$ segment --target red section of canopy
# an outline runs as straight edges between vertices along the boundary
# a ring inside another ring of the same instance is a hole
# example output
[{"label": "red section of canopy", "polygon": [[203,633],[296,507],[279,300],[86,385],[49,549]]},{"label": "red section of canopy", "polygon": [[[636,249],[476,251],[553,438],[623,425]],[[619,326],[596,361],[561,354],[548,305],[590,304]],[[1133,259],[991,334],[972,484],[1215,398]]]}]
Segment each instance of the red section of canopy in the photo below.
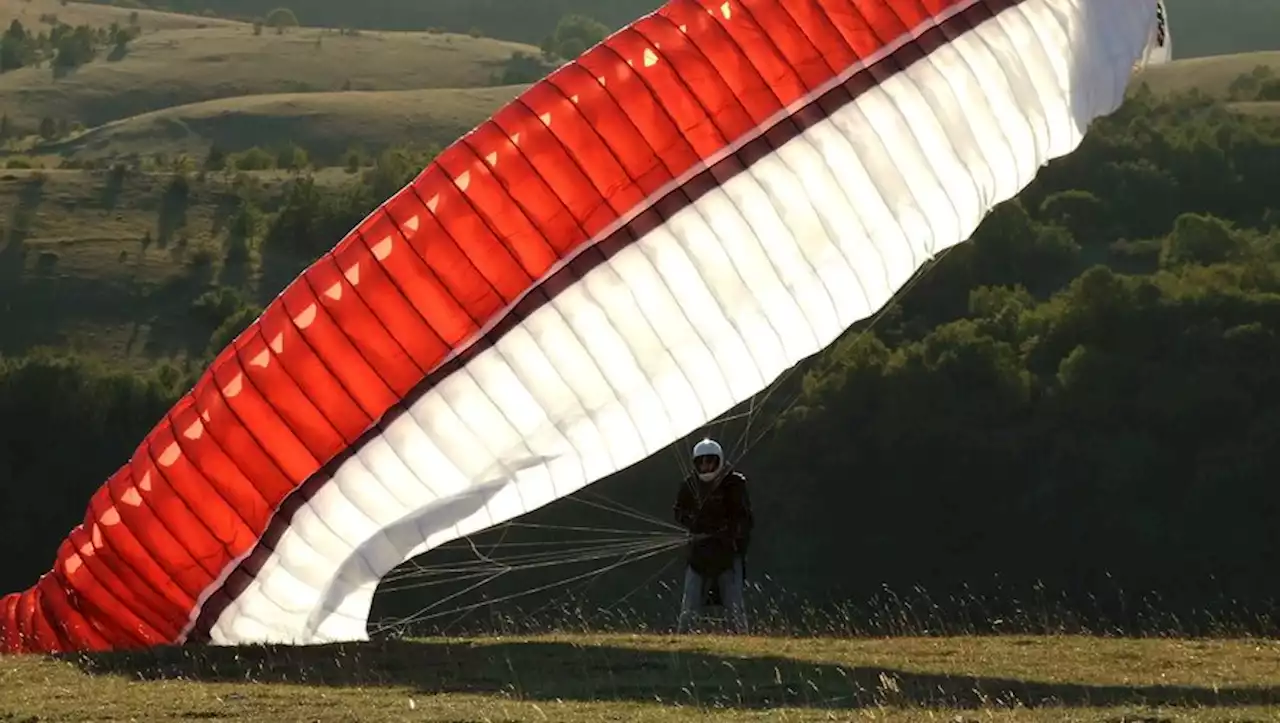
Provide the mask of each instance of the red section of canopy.
[{"label": "red section of canopy", "polygon": [[786,108],[806,100],[944,13],[976,4],[965,0],[673,0],[531,88],[442,153],[411,185],[394,196],[303,273],[230,345],[91,500],[85,518],[61,543],[53,568],[32,589],[0,599],[0,651],[15,652],[139,647],[178,641],[196,606],[257,540],[286,496],[347,448],[455,351],[471,342],[561,260],[625,222],[654,197],[776,121]]}]

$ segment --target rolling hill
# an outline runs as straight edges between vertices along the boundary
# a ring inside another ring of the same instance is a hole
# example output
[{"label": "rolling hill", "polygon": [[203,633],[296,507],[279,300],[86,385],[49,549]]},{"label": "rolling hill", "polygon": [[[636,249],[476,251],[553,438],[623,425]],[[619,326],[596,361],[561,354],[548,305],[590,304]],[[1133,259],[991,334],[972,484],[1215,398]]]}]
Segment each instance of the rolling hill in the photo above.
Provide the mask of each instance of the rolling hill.
[{"label": "rolling hill", "polygon": [[1227,97],[1230,84],[1239,76],[1250,73],[1259,66],[1269,67],[1276,76],[1280,78],[1280,50],[1191,58],[1144,69],[1140,75],[1140,81],[1148,84],[1152,91],[1159,93],[1175,93],[1196,89],[1216,97]]},{"label": "rolling hill", "polygon": [[[75,77],[54,83],[30,73],[0,78],[0,108],[6,108],[14,97],[27,98],[21,104],[29,114],[61,110],[108,119],[73,138],[43,145],[40,154],[55,154],[79,162],[158,153],[202,155],[214,144],[233,152],[256,146],[275,147],[291,141],[327,159],[355,145],[371,149],[408,143],[446,145],[519,93],[524,86],[489,86],[484,70],[501,62],[503,43],[463,37],[394,35],[323,38],[325,63],[313,65],[306,59],[316,51],[306,37],[238,35],[221,47],[244,42],[239,52],[207,56],[199,48],[213,48],[220,31],[196,29],[153,34],[151,42],[171,42],[188,33],[184,63],[165,63],[160,52],[111,64],[91,65]],[[1280,71],[1280,51],[1189,59],[1147,69],[1140,78],[1159,94],[1197,88],[1214,95],[1224,95],[1233,79],[1261,65]],[[438,72],[417,71],[400,77],[377,65],[375,59],[413,51],[435,60]],[[353,85],[376,87],[403,85],[415,87],[389,90],[328,90],[277,92],[271,90],[305,83],[296,79],[309,76],[318,88],[339,76],[359,79]],[[1271,112],[1265,102],[1238,106],[1246,112]],[[273,58],[269,72],[255,72],[266,55]],[[187,66],[196,66],[203,74],[182,74]],[[368,43],[384,54],[362,52]],[[355,63],[342,62],[345,57],[359,58]],[[445,60],[450,45],[456,55]],[[155,107],[135,114],[128,110]]]},{"label": "rolling hill", "polygon": [[145,32],[164,30],[201,28],[249,28],[248,23],[206,15],[193,15],[159,11],[145,8],[131,9],[112,5],[75,2],[64,3],[59,0],[0,0],[0,21],[6,28],[12,21],[17,20],[28,26],[38,26],[42,16],[54,15],[62,22],[73,26],[83,24],[95,26],[107,26],[114,22],[122,25],[134,23]]},{"label": "rolling hill", "polygon": [[105,124],[70,140],[41,148],[43,153],[58,153],[77,162],[159,153],[203,157],[213,145],[232,153],[255,146],[270,148],[295,143],[316,157],[333,158],[357,146],[374,152],[388,146],[433,144],[442,148],[484,120],[500,106],[518,94],[526,86],[503,86],[484,88],[435,89],[268,94],[221,99],[168,108]]},{"label": "rolling hill", "polygon": [[78,122],[90,127],[165,108],[211,100],[263,94],[365,90],[402,90],[488,86],[505,61],[516,51],[537,52],[530,47],[498,40],[422,33],[368,33],[352,36],[316,29],[297,29],[281,34],[254,35],[250,25],[158,30],[134,39],[126,56],[118,61],[96,60],[58,79],[48,67],[27,67],[0,75],[0,112],[29,127],[45,117]]},{"label": "rolling hill", "polygon": [[[431,0],[367,0],[358,4],[340,0],[309,0],[294,7],[306,24],[389,29],[418,29],[435,26],[461,32],[477,26],[488,35],[537,44],[553,30],[560,16],[567,13],[585,13],[614,29],[661,5],[663,0]],[[1173,24],[1176,57],[1183,58],[1265,50],[1280,50],[1280,4],[1272,0],[1166,0]],[[260,17],[281,4],[275,0],[143,0],[144,4],[197,13],[208,10],[227,17]]]}]

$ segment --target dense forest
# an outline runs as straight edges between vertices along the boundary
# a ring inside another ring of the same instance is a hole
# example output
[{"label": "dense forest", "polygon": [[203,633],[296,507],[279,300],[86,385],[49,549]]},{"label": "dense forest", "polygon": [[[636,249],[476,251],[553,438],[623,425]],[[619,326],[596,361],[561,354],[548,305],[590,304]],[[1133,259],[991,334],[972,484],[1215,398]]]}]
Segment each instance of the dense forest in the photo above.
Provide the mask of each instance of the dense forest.
[{"label": "dense forest", "polygon": [[[367,0],[358,4],[339,0],[313,0],[292,6],[302,24],[319,26],[422,30],[433,27],[459,32],[478,31],[488,36],[539,44],[552,33],[558,19],[567,14],[583,14],[615,29],[660,6],[660,0]],[[1174,24],[1175,51],[1179,57],[1278,49],[1274,29],[1280,22],[1280,7],[1272,0],[1166,0]],[[245,19],[264,18],[275,8],[289,3],[276,0],[96,0],[104,3],[130,7],[147,7],[193,13],[210,12],[220,16]]]},{"label": "dense forest", "polygon": [[[1139,91],[1119,112],[1096,125],[1079,151],[1048,166],[1030,188],[989,215],[972,239],[932,264],[885,312],[785,379],[725,441],[747,434],[753,443],[743,459],[761,521],[749,573],[808,599],[865,599],[883,589],[920,587],[941,598],[1051,589],[1065,611],[1133,624],[1129,595],[1158,594],[1161,608],[1184,618],[1229,604],[1259,622],[1278,593],[1280,493],[1271,476],[1280,462],[1280,196],[1274,178],[1280,163],[1280,120],[1241,113],[1199,94],[1164,99]],[[301,173],[274,199],[247,181],[237,191],[238,210],[227,226],[226,264],[257,254],[273,281],[257,295],[201,277],[207,291],[192,307],[192,324],[203,324],[211,336],[205,356],[139,374],[106,367],[92,359],[46,352],[0,362],[0,545],[24,554],[7,556],[0,568],[0,588],[23,589],[46,569],[62,536],[83,517],[86,500],[201,370],[202,362],[255,316],[262,300],[420,168],[429,150],[387,152],[343,189],[329,191]],[[595,486],[597,491],[665,520],[668,516],[678,468],[666,453]],[[582,522],[595,514],[565,501],[535,513],[538,519]],[[425,593],[397,593],[391,606],[415,610]],[[1256,79],[1237,83],[1237,94],[1265,89]]]}]

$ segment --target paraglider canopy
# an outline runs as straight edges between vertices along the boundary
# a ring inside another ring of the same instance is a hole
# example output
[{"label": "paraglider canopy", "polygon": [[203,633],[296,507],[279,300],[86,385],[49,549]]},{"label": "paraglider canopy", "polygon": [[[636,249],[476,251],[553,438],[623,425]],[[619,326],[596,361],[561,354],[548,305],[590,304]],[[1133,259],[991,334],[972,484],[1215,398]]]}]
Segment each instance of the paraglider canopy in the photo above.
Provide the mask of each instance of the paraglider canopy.
[{"label": "paraglider canopy", "polygon": [[365,638],[370,601],[380,578],[410,556],[526,514],[653,454],[749,397],[885,305],[931,258],[968,238],[988,211],[1027,185],[1046,161],[1074,151],[1092,120],[1119,107],[1135,65],[1167,57],[1167,33],[1153,0],[672,0],[539,81],[457,142],[293,281],[217,359],[89,501],[83,522],[70,531],[49,571],[32,588],[0,600],[0,648],[10,652],[123,648],[187,641],[316,643]]}]

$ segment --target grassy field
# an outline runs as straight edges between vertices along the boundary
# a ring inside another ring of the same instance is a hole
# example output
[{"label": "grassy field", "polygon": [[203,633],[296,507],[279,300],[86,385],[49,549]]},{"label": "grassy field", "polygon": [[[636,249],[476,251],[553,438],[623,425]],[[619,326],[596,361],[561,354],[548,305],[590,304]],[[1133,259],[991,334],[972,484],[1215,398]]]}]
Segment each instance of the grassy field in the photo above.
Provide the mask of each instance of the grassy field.
[{"label": "grassy field", "polygon": [[[0,722],[106,720],[405,721],[633,721],[724,720],[1027,721],[1280,721],[1280,643],[1273,641],[1034,637],[838,639],[562,635],[383,642],[303,649],[269,647],[83,656],[0,658]],[[256,36],[249,24],[140,10],[136,20],[144,32],[122,60],[100,60],[56,80],[47,66],[0,74],[0,112],[28,122],[48,114],[79,118],[90,128],[31,154],[11,147],[10,159],[49,167],[0,169],[0,351],[16,355],[41,345],[84,351],[131,367],[200,351],[210,331],[192,323],[191,303],[213,283],[243,286],[253,280],[221,265],[234,191],[227,176],[193,174],[188,197],[174,202],[168,172],[58,169],[60,161],[97,161],[156,153],[202,155],[214,141],[230,150],[292,141],[320,153],[408,142],[447,144],[520,90],[516,87],[482,87],[519,44],[449,35],[366,33],[352,37],[311,28]],[[1236,76],[1264,63],[1280,70],[1280,52],[1181,61],[1143,74],[1157,93],[1195,88],[1220,96]],[[46,0],[0,0],[0,18],[37,26],[45,12],[72,24],[130,22],[131,10]],[[285,172],[248,173],[269,195],[287,181]],[[1240,112],[1280,114],[1277,102],[1238,104]],[[341,184],[351,176],[334,167],[317,173],[320,183]]]},{"label": "grassy field", "polygon": [[1046,721],[1280,721],[1280,645],[1273,641],[1241,641],[1045,637],[831,639],[634,635],[558,635],[523,638],[432,639],[302,648],[166,649],[147,653],[0,658],[0,721],[150,720],[368,721],[682,721],[705,720]]}]

